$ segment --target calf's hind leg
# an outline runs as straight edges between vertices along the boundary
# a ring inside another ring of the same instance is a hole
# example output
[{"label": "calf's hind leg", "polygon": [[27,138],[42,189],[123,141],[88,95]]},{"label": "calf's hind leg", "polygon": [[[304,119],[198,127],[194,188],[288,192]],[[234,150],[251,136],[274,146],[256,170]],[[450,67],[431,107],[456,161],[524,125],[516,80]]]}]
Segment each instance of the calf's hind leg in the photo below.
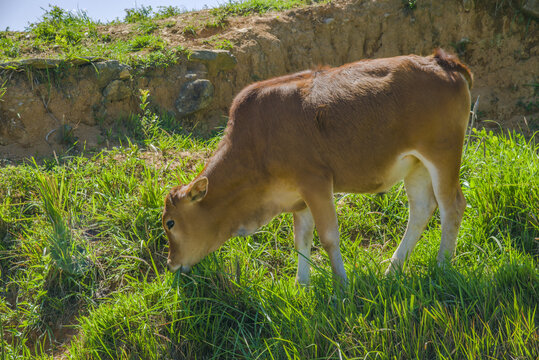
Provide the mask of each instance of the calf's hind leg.
[{"label": "calf's hind leg", "polygon": [[419,161],[412,171],[405,177],[404,182],[409,204],[409,217],[406,232],[398,247],[390,260],[390,264],[386,271],[386,275],[401,268],[404,263],[413,250],[433,213],[437,205],[432,185],[431,177],[426,167]]},{"label": "calf's hind leg", "polygon": [[[440,265],[453,256],[456,246],[456,242],[458,233],[466,205],[466,202],[459,181],[460,157],[460,152],[455,152],[453,161],[447,161],[454,166],[437,167],[433,166],[434,162],[427,165],[432,181],[434,194],[440,210],[441,223],[442,233],[440,246],[436,261]],[[437,162],[442,164],[442,161]]]},{"label": "calf's hind leg", "polygon": [[440,248],[437,257],[438,264],[443,264],[446,260],[451,258],[455,252],[457,236],[465,209],[466,205],[466,202],[457,178],[456,183],[446,189],[448,191],[439,191],[436,195],[439,204],[440,210],[442,233]]}]

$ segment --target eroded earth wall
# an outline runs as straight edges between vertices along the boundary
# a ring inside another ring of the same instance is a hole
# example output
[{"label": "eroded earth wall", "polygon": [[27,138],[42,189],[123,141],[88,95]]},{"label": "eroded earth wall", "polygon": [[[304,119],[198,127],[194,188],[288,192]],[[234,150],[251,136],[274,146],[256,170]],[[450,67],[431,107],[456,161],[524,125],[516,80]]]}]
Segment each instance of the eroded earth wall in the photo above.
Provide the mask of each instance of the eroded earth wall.
[{"label": "eroded earth wall", "polygon": [[239,90],[251,82],[322,65],[336,66],[367,58],[385,57],[413,53],[427,55],[437,46],[458,54],[474,73],[473,100],[480,96],[480,126],[502,127],[521,131],[529,135],[538,129],[537,89],[539,64],[539,37],[536,20],[492,13],[478,9],[465,10],[460,1],[419,1],[415,10],[405,9],[401,0],[336,1],[329,4],[319,4],[282,13],[270,13],[260,16],[232,18],[219,36],[230,40],[234,45],[232,51],[195,49],[190,57],[168,67],[134,71],[128,66],[112,60],[84,59],[73,62],[35,61],[4,66],[0,83],[6,82],[7,91],[0,102],[0,157],[14,159],[30,155],[46,155],[64,148],[67,134],[79,140],[77,146],[89,148],[103,146],[107,127],[115,120],[137,113],[139,89],[149,89],[153,107],[174,116],[180,125],[191,126],[196,124],[199,130],[206,131],[225,124],[229,105]]}]

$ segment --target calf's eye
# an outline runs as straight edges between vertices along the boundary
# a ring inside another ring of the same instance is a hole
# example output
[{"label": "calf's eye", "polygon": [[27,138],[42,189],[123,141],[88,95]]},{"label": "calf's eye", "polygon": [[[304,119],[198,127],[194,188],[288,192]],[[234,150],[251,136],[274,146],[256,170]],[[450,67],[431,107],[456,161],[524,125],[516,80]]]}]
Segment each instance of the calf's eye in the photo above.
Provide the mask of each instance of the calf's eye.
[{"label": "calf's eye", "polygon": [[169,231],[174,225],[175,224],[173,220],[168,220],[166,223],[166,225]]}]

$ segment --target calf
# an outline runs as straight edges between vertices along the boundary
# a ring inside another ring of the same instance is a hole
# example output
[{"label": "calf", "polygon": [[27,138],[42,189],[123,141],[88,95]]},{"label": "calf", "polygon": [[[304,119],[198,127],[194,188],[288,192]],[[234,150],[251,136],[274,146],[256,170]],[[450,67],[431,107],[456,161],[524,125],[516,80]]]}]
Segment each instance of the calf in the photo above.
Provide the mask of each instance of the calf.
[{"label": "calf", "polygon": [[301,72],[252,84],[241,91],[231,105],[229,123],[219,146],[202,171],[190,184],[174,187],[166,197],[162,222],[169,241],[168,267],[172,271],[186,271],[233,236],[244,236],[252,233],[282,212],[292,212],[294,221],[294,240],[299,256],[296,281],[301,284],[309,283],[310,255],[314,225],[318,231],[320,242],[329,255],[333,272],[339,278],[347,280],[339,246],[338,223],[333,196],[335,192],[372,193],[384,192],[403,178],[409,202],[409,221],[404,237],[390,260],[389,272],[400,267],[412,251],[437,205],[440,209],[442,233],[437,261],[442,262],[452,256],[466,202],[459,183],[459,172],[463,142],[469,116],[472,75],[469,69],[454,57],[439,49],[427,57],[413,55],[361,61],[334,68],[325,68]]}]

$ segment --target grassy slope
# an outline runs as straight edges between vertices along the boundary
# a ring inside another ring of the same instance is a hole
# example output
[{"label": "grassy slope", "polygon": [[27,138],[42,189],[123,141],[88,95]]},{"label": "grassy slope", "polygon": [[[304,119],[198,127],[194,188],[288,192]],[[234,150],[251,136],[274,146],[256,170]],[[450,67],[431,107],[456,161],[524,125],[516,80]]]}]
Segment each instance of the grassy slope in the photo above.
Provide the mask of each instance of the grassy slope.
[{"label": "grassy slope", "polygon": [[327,256],[315,240],[313,280],[311,291],[297,290],[293,283],[296,262],[290,214],[278,217],[252,237],[231,239],[222,249],[199,264],[189,277],[165,273],[166,240],[159,221],[164,192],[180,180],[187,181],[200,170],[209,151],[215,148],[218,136],[206,143],[161,130],[147,111],[139,132],[148,134],[146,140],[89,157],[77,156],[28,165],[8,166],[0,169],[0,247],[1,285],[0,312],[3,358],[15,358],[19,355],[47,357],[48,338],[72,332],[77,335],[67,347],[72,358],[287,358],[481,358],[536,358],[539,354],[539,275],[538,264],[539,256],[537,206],[539,199],[539,173],[538,148],[520,136],[504,137],[482,132],[474,134],[463,163],[462,180],[468,204],[453,266],[442,270],[432,264],[440,240],[440,224],[433,219],[403,274],[385,279],[382,261],[390,256],[405,228],[407,216],[406,198],[401,184],[384,196],[338,195],[337,200],[341,229],[343,255],[351,283],[344,299],[333,296]]},{"label": "grassy slope", "polygon": [[[118,20],[107,24],[103,24],[88,17],[84,11],[72,12],[51,5],[45,11],[40,21],[29,25],[25,32],[0,31],[0,62],[12,61],[32,57],[70,59],[88,56],[119,60],[134,66],[165,66],[176,61],[183,54],[189,54],[183,44],[170,44],[161,35],[168,28],[178,25],[181,33],[193,38],[203,30],[218,31],[225,28],[230,17],[270,11],[281,11],[313,2],[306,0],[249,0],[241,2],[229,2],[211,10],[186,14],[184,10],[173,6],[161,7],[153,10],[151,6],[128,9],[122,23]],[[233,45],[229,40],[209,39],[204,43],[217,48],[230,49]],[[314,2],[324,2],[327,0],[320,0]]]},{"label": "grassy slope", "polygon": [[[227,39],[220,37],[219,33],[227,27],[231,17],[264,13],[270,11],[282,11],[315,3],[326,3],[332,0],[241,0],[224,2],[222,6],[204,11],[188,13],[183,9],[173,6],[159,7],[153,10],[151,6],[127,9],[123,21],[118,20],[105,24],[90,18],[84,11],[72,12],[50,5],[38,22],[29,24],[25,32],[0,31],[0,63],[34,57],[70,59],[88,56],[119,60],[133,66],[164,66],[176,62],[181,55],[188,55],[187,39],[194,39],[205,32],[216,33],[202,41],[202,45],[217,48],[231,49],[235,45]],[[532,20],[519,12],[521,0],[475,0],[475,7],[486,11],[494,17],[508,15],[512,18],[518,17],[521,24]],[[413,11],[418,4],[417,0],[402,0],[402,7],[407,11]],[[174,28],[174,36],[164,36],[169,28]],[[178,42],[179,34],[184,35],[184,43]],[[456,48],[457,53],[463,49]]]},{"label": "grassy slope", "polygon": [[[43,164],[7,166],[0,169],[0,358],[47,357],[67,349],[66,357],[81,358],[336,358],[533,358],[539,357],[539,296],[538,147],[519,136],[508,137],[482,133],[473,134],[462,168],[462,183],[469,204],[460,233],[456,257],[451,268],[441,270],[432,265],[440,238],[439,221],[431,221],[404,274],[388,278],[383,277],[384,264],[404,232],[407,217],[406,198],[401,184],[384,196],[339,195],[336,199],[343,243],[342,250],[351,283],[344,299],[333,296],[328,258],[316,240],[313,252],[313,285],[309,291],[295,289],[293,281],[297,256],[294,252],[290,214],[278,217],[252,237],[231,239],[223,248],[197,266],[188,278],[165,273],[166,241],[159,221],[163,196],[169,187],[193,178],[220,137],[204,142],[170,130],[167,119],[159,119],[169,133],[160,130],[153,115],[147,112],[131,132],[145,134],[145,138],[99,154],[46,160]],[[142,8],[125,16],[136,35],[129,40],[109,39],[83,13],[75,16],[51,8],[41,23],[33,27],[27,40],[23,34],[0,33],[0,62],[44,52],[62,57],[97,55],[139,63],[141,53],[154,65],[174,59],[178,51],[159,41],[154,25],[168,26]],[[221,7],[206,26],[222,25],[228,16],[269,9],[283,2],[254,0],[244,7]],[[51,353],[49,339],[65,339],[74,332],[77,338]],[[52,37],[47,38],[47,17],[60,19]],[[163,14],[174,15],[178,9],[164,7]]]}]

